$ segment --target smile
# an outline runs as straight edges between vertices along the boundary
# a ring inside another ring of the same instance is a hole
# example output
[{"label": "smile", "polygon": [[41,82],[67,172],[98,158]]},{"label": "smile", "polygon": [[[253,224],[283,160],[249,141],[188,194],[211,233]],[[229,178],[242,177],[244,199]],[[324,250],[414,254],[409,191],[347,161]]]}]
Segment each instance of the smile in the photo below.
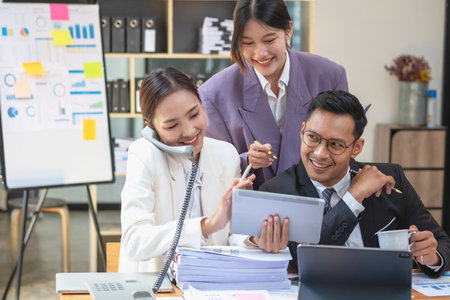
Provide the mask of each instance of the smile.
[{"label": "smile", "polygon": [[187,145],[195,144],[198,138],[198,135],[197,135],[195,136],[190,140],[184,141],[180,142]]},{"label": "smile", "polygon": [[332,165],[329,164],[321,164],[315,161],[311,160],[310,161],[311,163],[315,169],[324,170]]},{"label": "smile", "polygon": [[263,65],[267,64],[274,59],[274,57],[270,57],[272,58],[269,58],[265,60],[262,61],[256,60],[257,63]]}]

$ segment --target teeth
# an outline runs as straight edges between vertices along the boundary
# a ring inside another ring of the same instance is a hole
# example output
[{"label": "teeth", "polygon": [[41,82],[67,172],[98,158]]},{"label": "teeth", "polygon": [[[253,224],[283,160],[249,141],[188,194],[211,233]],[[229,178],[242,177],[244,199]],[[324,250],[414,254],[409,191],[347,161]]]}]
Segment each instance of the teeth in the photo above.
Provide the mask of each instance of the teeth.
[{"label": "teeth", "polygon": [[310,161],[313,162],[311,163],[320,168],[324,168],[328,166],[328,164],[320,164],[314,161]]},{"label": "teeth", "polygon": [[183,143],[188,144],[192,143],[196,140],[197,136],[194,137],[194,138],[188,141],[184,141]]},{"label": "teeth", "polygon": [[261,65],[262,64],[265,64],[269,62],[272,58],[270,58],[268,59],[263,61],[259,61]]}]

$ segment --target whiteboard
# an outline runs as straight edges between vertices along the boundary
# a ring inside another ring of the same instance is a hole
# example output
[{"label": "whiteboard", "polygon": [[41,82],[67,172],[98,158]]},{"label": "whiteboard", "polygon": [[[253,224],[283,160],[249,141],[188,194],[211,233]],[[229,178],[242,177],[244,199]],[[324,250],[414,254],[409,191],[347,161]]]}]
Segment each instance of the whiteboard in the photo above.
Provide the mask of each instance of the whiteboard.
[{"label": "whiteboard", "polygon": [[0,117],[2,149],[1,153],[3,179],[6,189],[20,189],[110,182],[114,180],[109,120],[105,89],[105,76],[99,18],[99,6],[82,4],[0,3]]}]

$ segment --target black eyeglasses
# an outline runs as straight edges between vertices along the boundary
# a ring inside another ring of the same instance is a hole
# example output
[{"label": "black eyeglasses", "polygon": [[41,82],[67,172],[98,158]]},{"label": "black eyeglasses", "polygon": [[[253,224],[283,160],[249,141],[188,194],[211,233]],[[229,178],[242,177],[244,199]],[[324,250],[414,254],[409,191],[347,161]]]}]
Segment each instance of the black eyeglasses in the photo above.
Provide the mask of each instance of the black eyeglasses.
[{"label": "black eyeglasses", "polygon": [[346,149],[350,147],[356,142],[357,138],[349,145],[346,145],[345,141],[338,139],[331,138],[329,139],[323,138],[322,136],[315,132],[311,130],[306,130],[302,132],[302,140],[305,144],[306,145],[310,147],[317,147],[324,139],[327,143],[327,148],[329,152],[335,155],[339,155],[345,153]]}]

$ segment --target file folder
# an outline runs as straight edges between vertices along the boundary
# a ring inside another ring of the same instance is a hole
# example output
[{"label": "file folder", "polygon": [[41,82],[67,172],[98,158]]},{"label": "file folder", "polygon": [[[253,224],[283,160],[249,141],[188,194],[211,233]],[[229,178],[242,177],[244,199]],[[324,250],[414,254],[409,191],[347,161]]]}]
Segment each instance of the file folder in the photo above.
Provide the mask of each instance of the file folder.
[{"label": "file folder", "polygon": [[156,46],[156,38],[155,19],[152,17],[143,17],[142,20],[142,52],[155,52]]},{"label": "file folder", "polygon": [[111,32],[112,30],[111,37],[111,48],[112,52],[116,53],[120,53],[125,52],[125,18],[121,17],[112,17],[111,23],[112,27]]},{"label": "file folder", "polygon": [[141,50],[141,19],[137,17],[127,17],[126,38],[126,48],[127,52],[132,53],[139,53]]},{"label": "file folder", "polygon": [[112,87],[113,83],[111,81],[107,81],[106,84],[106,92],[107,98],[108,112],[112,112]]},{"label": "file folder", "polygon": [[129,89],[129,83],[128,81],[120,80],[119,95],[119,102],[120,112],[122,113],[126,113],[130,112],[130,108]]},{"label": "file folder", "polygon": [[135,81],[135,89],[136,93],[135,100],[135,112],[139,113],[141,112],[140,101],[140,88],[143,81],[143,78],[136,78]]},{"label": "file folder", "polygon": [[112,82],[112,90],[111,94],[112,102],[112,112],[115,113],[119,112],[120,93],[120,84],[119,80],[117,80]]},{"label": "file folder", "polygon": [[101,30],[102,34],[103,50],[106,54],[107,53],[111,52],[111,26],[110,17],[106,16],[103,16],[101,19]]}]

